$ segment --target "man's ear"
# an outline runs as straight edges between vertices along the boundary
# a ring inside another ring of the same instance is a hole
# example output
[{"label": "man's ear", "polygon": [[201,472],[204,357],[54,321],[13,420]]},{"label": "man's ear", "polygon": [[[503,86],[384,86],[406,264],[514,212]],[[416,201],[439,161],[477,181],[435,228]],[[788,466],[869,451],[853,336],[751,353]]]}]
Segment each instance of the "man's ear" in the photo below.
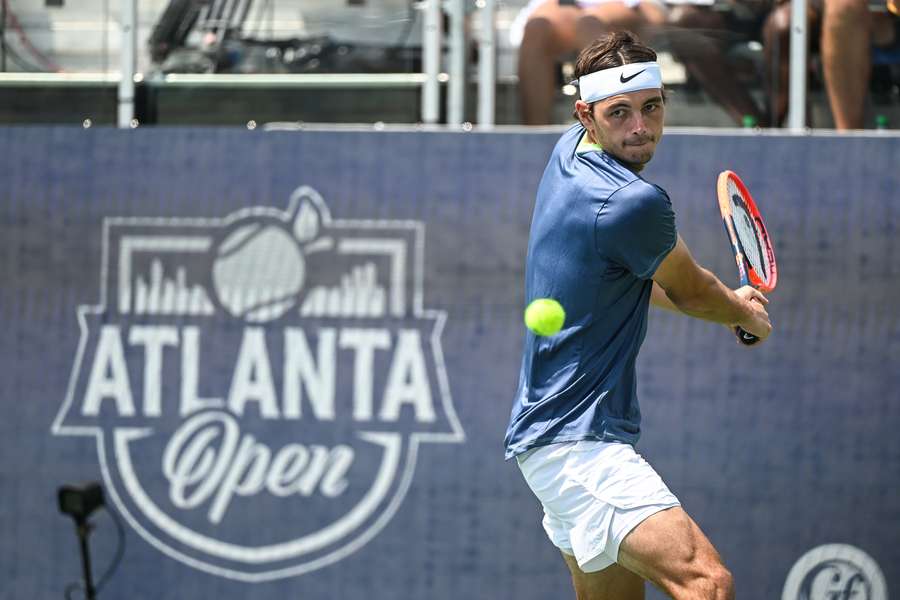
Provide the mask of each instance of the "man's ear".
[{"label": "man's ear", "polygon": [[591,107],[585,101],[578,99],[575,104],[575,113],[580,122],[587,128],[590,123],[591,125]]}]

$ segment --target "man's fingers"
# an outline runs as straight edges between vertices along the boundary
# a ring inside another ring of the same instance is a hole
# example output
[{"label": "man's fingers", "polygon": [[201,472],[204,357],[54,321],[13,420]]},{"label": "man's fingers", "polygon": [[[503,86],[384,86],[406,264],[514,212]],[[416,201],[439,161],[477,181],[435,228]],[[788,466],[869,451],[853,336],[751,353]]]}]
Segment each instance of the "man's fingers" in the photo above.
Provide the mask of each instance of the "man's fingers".
[{"label": "man's fingers", "polygon": [[749,285],[734,290],[742,299],[749,301],[756,301],[763,305],[768,304],[768,300],[759,290]]},{"label": "man's fingers", "polygon": [[768,305],[769,301],[762,293],[757,290],[753,291],[752,299],[757,301],[764,305]]}]

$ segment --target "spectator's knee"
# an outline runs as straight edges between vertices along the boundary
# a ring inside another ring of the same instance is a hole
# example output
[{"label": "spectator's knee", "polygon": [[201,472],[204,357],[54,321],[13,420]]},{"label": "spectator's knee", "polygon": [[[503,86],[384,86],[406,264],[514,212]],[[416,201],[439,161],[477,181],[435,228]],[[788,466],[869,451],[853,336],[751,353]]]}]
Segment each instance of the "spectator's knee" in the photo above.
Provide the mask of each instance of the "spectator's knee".
[{"label": "spectator's knee", "polygon": [[594,15],[585,15],[578,18],[575,25],[577,39],[586,41],[594,39],[608,32],[610,28],[602,21]]},{"label": "spectator's knee", "polygon": [[790,4],[781,4],[770,13],[766,20],[764,27],[764,35],[786,39],[790,33]]}]

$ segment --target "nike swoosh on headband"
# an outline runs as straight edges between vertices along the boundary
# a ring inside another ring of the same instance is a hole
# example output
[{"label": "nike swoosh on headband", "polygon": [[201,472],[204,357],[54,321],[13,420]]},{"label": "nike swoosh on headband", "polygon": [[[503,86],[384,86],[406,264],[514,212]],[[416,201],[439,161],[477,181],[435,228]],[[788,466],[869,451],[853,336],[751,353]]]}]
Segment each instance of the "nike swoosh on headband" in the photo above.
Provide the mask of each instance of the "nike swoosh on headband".
[{"label": "nike swoosh on headband", "polygon": [[645,71],[645,69],[642,69],[642,70],[635,73],[627,77],[624,76],[624,73],[620,74],[620,82],[622,83],[626,83],[631,80],[633,79]]}]

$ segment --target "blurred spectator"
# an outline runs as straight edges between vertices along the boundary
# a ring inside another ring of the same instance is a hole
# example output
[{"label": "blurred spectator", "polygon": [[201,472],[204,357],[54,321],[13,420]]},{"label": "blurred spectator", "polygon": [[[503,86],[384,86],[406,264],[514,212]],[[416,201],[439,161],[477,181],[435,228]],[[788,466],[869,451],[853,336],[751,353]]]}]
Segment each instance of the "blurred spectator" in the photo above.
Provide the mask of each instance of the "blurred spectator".
[{"label": "blurred spectator", "polygon": [[720,6],[713,7],[711,1],[680,3],[670,8],[667,36],[673,54],[685,67],[688,73],[706,92],[713,100],[720,104],[736,123],[767,126],[768,120],[765,112],[753,99],[747,87],[736,74],[734,65],[728,58],[728,49],[737,43],[760,39],[764,22],[772,6],[770,0],[733,2]]},{"label": "blurred spectator", "polygon": [[519,44],[518,63],[519,92],[524,123],[530,125],[550,124],[557,85],[558,64],[560,60],[586,46],[602,34],[626,28],[640,35],[647,33],[649,27],[663,25],[666,20],[666,7],[657,0],[532,0],[516,19],[511,31],[512,41]]},{"label": "blurred spectator", "polygon": [[[836,130],[862,129],[865,105],[872,65],[872,48],[889,48],[900,44],[899,21],[895,14],[873,11],[866,0],[812,0],[808,8],[808,22],[811,41],[818,39],[825,85]],[[777,69],[774,79],[774,90],[770,90],[774,124],[781,124],[786,116],[788,99],[790,21],[790,5],[788,0],[781,0],[768,19],[765,28],[765,41],[767,61]],[[896,3],[889,0],[887,8],[896,11]]]}]

